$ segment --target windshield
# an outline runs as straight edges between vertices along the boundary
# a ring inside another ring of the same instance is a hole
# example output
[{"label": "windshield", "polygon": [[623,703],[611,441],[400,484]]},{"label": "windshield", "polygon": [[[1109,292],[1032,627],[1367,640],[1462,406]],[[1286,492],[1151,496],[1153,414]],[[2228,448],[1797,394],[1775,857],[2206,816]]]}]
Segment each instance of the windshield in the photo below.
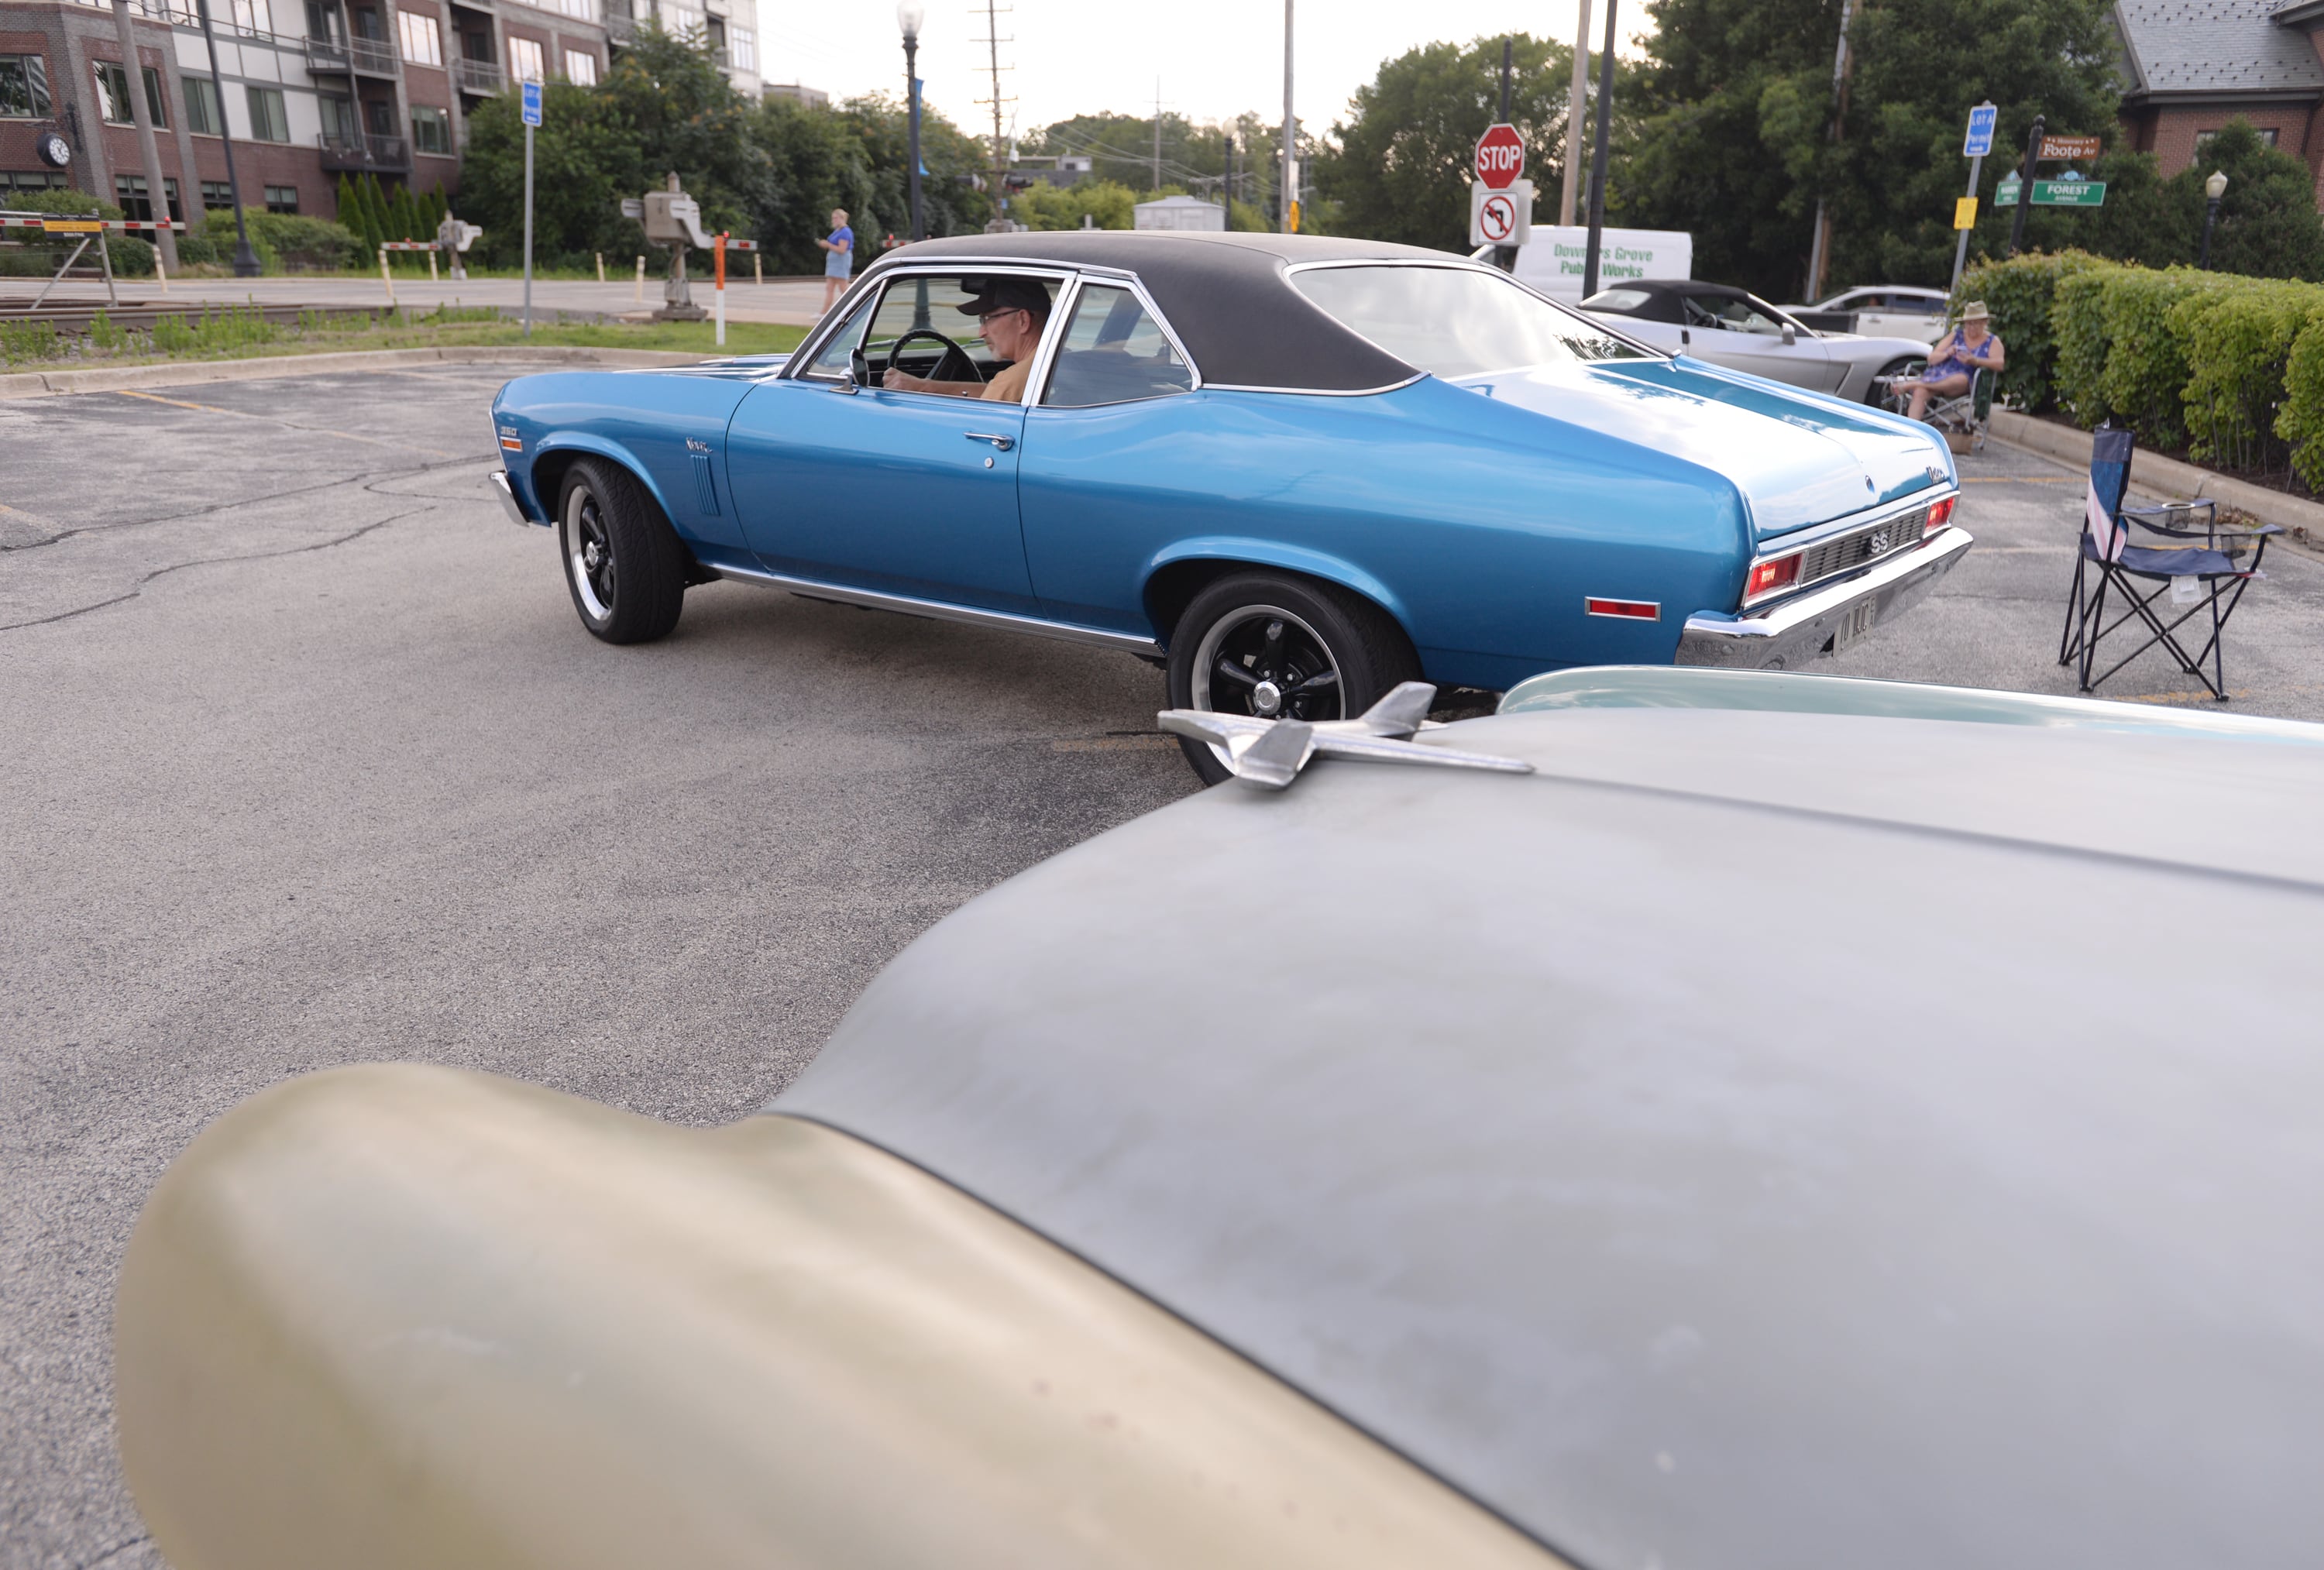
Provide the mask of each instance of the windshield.
[{"label": "windshield", "polygon": [[1301,293],[1343,325],[1407,363],[1440,377],[1454,378],[1545,364],[1649,357],[1646,353],[1534,294],[1499,273],[1473,268],[1423,266],[1316,267],[1290,275]]}]

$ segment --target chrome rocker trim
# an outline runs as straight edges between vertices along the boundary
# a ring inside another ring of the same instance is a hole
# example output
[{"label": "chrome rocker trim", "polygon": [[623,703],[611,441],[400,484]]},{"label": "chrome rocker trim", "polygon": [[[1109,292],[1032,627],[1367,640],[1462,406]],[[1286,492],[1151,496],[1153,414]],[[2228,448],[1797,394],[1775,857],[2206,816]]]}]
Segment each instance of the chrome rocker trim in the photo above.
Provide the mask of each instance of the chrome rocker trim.
[{"label": "chrome rocker trim", "polygon": [[756,569],[720,564],[709,569],[722,576],[780,588],[802,596],[925,618],[1055,638],[1156,657],[1163,656],[1162,647],[1151,638],[1047,620],[850,587]]},{"label": "chrome rocker trim", "polygon": [[526,516],[520,503],[514,495],[511,482],[504,470],[495,469],[490,476],[500,500],[511,521],[522,526],[531,527],[538,526],[537,521]]},{"label": "chrome rocker trim", "polygon": [[1947,526],[1917,547],[1874,565],[1857,574],[1741,617],[1699,612],[1686,620],[1674,664],[1732,668],[1794,669],[1819,656],[1852,611],[1868,601],[1877,603],[1875,628],[1925,597],[1970,547],[1974,537],[1958,527]]}]

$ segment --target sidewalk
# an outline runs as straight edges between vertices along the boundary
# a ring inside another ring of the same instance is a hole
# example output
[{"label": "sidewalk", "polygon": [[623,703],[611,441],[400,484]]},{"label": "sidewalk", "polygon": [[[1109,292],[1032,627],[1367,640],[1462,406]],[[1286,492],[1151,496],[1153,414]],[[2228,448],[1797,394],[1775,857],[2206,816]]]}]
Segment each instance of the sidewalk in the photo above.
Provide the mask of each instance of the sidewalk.
[{"label": "sidewalk", "polygon": [[[143,305],[280,304],[305,308],[379,306],[386,301],[386,289],[377,277],[332,276],[171,280],[166,293],[151,279],[123,280],[116,285],[120,300]],[[558,310],[613,317],[651,311],[660,307],[662,280],[649,274],[641,302],[633,277],[606,282],[535,280],[531,299],[536,315],[552,318]],[[821,317],[822,280],[736,281],[731,271],[725,303],[728,321],[810,326]],[[442,305],[513,308],[521,304],[524,286],[520,279],[472,279],[457,282],[398,275],[393,287],[396,304],[423,311]],[[49,299],[101,303],[106,298],[104,283],[75,280],[57,285]],[[6,295],[28,302],[38,287],[38,280],[14,280]],[[706,278],[692,280],[693,298],[706,310],[713,293]]]}]

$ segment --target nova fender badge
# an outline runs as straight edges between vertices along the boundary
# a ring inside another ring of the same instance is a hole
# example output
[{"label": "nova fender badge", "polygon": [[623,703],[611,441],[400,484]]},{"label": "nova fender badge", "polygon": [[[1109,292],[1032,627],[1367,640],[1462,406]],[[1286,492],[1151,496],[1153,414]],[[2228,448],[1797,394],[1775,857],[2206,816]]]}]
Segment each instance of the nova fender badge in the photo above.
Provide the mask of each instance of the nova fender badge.
[{"label": "nova fender badge", "polygon": [[688,452],[692,454],[707,454],[713,450],[706,442],[693,438],[687,438],[686,443]]},{"label": "nova fender badge", "polygon": [[1355,720],[1312,722],[1291,720],[1271,720],[1194,710],[1169,710],[1157,714],[1161,730],[1211,744],[1226,752],[1228,767],[1241,782],[1260,789],[1281,790],[1290,785],[1311,758],[1322,755],[1369,760],[1528,775],[1534,766],[1522,760],[1421,745],[1410,739],[1423,725],[1437,689],[1425,682],[1402,683]]}]

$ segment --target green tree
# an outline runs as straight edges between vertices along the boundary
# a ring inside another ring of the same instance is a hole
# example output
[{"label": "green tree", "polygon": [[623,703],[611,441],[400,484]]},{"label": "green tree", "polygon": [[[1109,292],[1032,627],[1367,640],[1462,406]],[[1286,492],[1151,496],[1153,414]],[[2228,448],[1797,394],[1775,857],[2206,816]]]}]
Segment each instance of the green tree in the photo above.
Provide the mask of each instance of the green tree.
[{"label": "green tree", "polygon": [[1079,229],[1086,215],[1099,229],[1128,230],[1134,225],[1135,206],[1143,194],[1118,182],[1086,179],[1065,188],[1040,182],[1011,197],[1010,215],[1037,231]]},{"label": "green tree", "polygon": [[[2033,116],[2044,114],[2051,133],[2109,133],[2116,125],[2115,44],[2107,0],[1894,0],[1854,9],[1850,32],[1852,68],[1838,143],[1829,139],[1835,105],[1830,80],[1840,22],[1840,0],[1652,0],[1645,62],[1623,85],[1626,130],[1609,206],[1625,224],[1692,232],[1697,275],[1744,285],[1772,298],[1793,298],[1804,289],[1817,197],[1826,200],[1835,226],[1828,289],[1872,280],[1942,285],[1951,270],[1953,200],[1964,191],[1960,142],[1969,107],[1988,98],[1999,106],[1996,156],[1986,161],[1984,198],[2015,159],[1998,150],[2023,147]],[[1994,243],[1987,225],[1979,225],[1978,249]]]},{"label": "green tree", "polygon": [[[639,225],[621,216],[620,203],[660,187],[672,172],[702,208],[704,226],[760,239],[778,204],[770,160],[752,133],[754,111],[714,65],[707,49],[647,26],[616,59],[602,84],[591,88],[555,80],[545,85],[544,120],[535,141],[535,252],[543,265],[586,265],[594,251],[617,255],[644,249]],[[521,252],[524,141],[517,93],[512,90],[482,105],[471,115],[462,168],[462,216],[484,227],[483,262],[506,265]]]},{"label": "green tree", "polygon": [[[859,237],[859,265],[891,234],[900,243],[908,238],[908,179],[909,131],[907,108],[900,99],[882,93],[848,100],[835,115],[859,151],[867,177],[863,207],[850,208]],[[926,234],[935,237],[981,231],[994,211],[991,197],[978,185],[990,167],[988,150],[923,103],[921,126],[923,222]]]},{"label": "green tree", "polygon": [[[1314,160],[1316,191],[1337,207],[1328,222],[1340,233],[1447,250],[1467,251],[1474,143],[1498,115],[1502,39],[1495,35],[1462,46],[1442,42],[1425,45],[1384,63],[1372,82],[1356,90],[1347,120],[1333,127],[1333,142]],[[1553,189],[1562,174],[1571,50],[1554,41],[1518,34],[1514,40],[1514,77],[1510,119],[1526,142],[1526,172],[1539,189]]]},{"label": "green tree", "polygon": [[2212,238],[2209,263],[2217,271],[2264,277],[2324,280],[2324,225],[2319,225],[2313,179],[2301,159],[2266,144],[2249,123],[2238,116],[2198,151],[2194,161],[2163,187],[2184,213],[2190,237],[2185,260],[2194,261],[2207,198],[2203,184],[2213,171],[2227,173],[2228,180]]}]

